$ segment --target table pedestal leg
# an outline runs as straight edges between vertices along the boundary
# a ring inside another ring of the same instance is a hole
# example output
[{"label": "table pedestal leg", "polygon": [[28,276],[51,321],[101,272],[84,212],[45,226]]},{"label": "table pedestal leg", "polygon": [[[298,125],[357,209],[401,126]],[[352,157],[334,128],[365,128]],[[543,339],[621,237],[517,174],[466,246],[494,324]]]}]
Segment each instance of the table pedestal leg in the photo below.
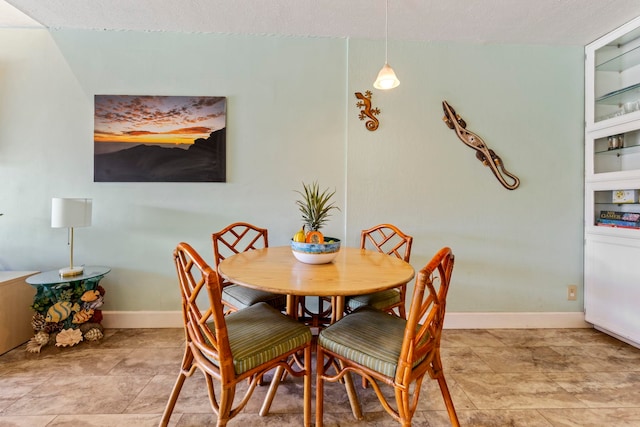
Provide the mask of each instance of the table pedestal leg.
[{"label": "table pedestal leg", "polygon": [[298,299],[295,295],[288,294],[286,297],[286,309],[287,313],[291,318],[296,319],[298,318],[298,311],[297,313],[298,307]]},{"label": "table pedestal leg", "polygon": [[343,317],[345,302],[345,296],[336,296],[332,298],[332,304],[333,308],[332,313],[331,324],[332,324],[339,320]]}]

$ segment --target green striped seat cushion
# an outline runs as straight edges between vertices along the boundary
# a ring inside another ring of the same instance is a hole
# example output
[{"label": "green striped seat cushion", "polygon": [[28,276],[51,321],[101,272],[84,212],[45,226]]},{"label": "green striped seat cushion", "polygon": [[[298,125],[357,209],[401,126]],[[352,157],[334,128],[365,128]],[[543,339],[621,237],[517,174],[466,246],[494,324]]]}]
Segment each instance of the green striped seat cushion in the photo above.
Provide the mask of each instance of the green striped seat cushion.
[{"label": "green striped seat cushion", "polygon": [[382,310],[400,302],[401,300],[399,289],[391,289],[389,290],[381,291],[369,294],[349,297],[347,301],[347,307],[351,310],[355,310],[360,307],[369,306]]},{"label": "green striped seat cushion", "polygon": [[312,337],[310,329],[306,326],[284,315],[265,303],[262,302],[230,314],[225,317],[231,350],[233,356],[235,373],[239,375],[261,364],[278,357],[297,347],[311,341]]},{"label": "green striped seat cushion", "polygon": [[391,377],[395,376],[401,349],[406,322],[405,320],[369,307],[364,307],[346,316],[339,321],[320,332],[317,343],[335,353],[385,375]]},{"label": "green striped seat cushion", "polygon": [[223,288],[222,296],[222,300],[239,309],[245,308],[260,302],[264,302],[282,311],[286,306],[286,295],[272,293],[244,287],[236,284],[231,284]]}]

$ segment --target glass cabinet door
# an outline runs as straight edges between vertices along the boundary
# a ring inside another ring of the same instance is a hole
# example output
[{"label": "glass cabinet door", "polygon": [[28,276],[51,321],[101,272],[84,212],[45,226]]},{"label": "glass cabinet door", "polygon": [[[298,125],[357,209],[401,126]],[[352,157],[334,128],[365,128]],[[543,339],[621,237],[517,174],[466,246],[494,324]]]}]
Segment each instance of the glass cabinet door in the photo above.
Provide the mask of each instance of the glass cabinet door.
[{"label": "glass cabinet door", "polygon": [[586,156],[585,163],[587,181],[594,181],[618,179],[640,178],[640,128],[640,123],[631,122],[621,125],[607,128],[587,134],[585,152]]},{"label": "glass cabinet door", "polygon": [[586,119],[598,123],[611,120],[612,124],[619,123],[626,119],[620,117],[631,115],[640,117],[640,28],[638,28],[607,42],[599,47],[594,45],[591,49],[587,47],[587,61],[592,61],[593,71],[593,81],[590,94],[593,104],[593,116]]}]

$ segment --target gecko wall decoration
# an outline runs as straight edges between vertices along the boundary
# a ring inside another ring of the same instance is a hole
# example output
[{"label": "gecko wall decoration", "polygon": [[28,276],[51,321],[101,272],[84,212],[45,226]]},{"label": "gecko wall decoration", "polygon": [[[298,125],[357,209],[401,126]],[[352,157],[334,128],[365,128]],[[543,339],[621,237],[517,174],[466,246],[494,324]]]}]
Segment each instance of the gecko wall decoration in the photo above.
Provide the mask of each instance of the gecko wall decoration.
[{"label": "gecko wall decoration", "polygon": [[[477,135],[466,129],[466,123],[445,100],[442,102],[444,113],[443,120],[448,127],[454,130],[461,141],[476,151],[476,156],[484,165],[489,167],[494,175],[503,186],[510,190],[514,190],[519,186],[520,182],[519,178],[506,170],[500,157],[491,149],[489,149],[485,142]],[[509,182],[504,177],[508,177]]]},{"label": "gecko wall decoration", "polygon": [[359,116],[358,116],[360,120],[364,120],[368,117],[370,119],[365,122],[366,129],[370,131],[374,131],[378,128],[379,124],[378,120],[375,116],[380,114],[380,108],[372,108],[371,102],[372,92],[369,90],[367,90],[364,95],[360,92],[356,92],[355,95],[359,100],[356,105],[359,108],[364,108],[364,110],[361,110]]}]

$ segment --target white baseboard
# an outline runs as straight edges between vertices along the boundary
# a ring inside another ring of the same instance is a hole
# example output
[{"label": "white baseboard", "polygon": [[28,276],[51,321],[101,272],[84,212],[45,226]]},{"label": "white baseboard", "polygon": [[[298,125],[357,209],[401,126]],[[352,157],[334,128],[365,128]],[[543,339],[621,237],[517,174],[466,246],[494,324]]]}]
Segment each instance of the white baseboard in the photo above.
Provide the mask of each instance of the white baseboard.
[{"label": "white baseboard", "polygon": [[106,328],[183,328],[183,319],[181,311],[103,311],[103,316],[102,325]]},{"label": "white baseboard", "polygon": [[446,312],[444,327],[446,329],[531,329],[554,328],[592,328],[593,326],[585,321],[585,315],[581,312],[516,312],[466,313]]},{"label": "white baseboard", "polygon": [[[447,312],[445,319],[444,329],[514,329],[518,328],[525,329],[550,328],[590,328],[593,326],[584,321],[584,313],[578,312],[504,313],[465,313]],[[104,311],[102,324],[106,328],[182,328],[182,313],[178,311]]]}]

